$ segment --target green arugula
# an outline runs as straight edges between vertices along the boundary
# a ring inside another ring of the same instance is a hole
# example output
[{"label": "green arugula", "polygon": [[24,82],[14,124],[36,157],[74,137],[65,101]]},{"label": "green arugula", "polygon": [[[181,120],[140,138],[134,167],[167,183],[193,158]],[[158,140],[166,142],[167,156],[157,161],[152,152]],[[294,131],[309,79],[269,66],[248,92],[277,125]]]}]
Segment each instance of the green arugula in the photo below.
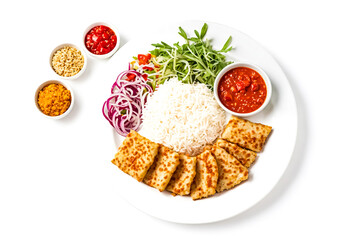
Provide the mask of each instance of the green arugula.
[{"label": "green arugula", "polygon": [[179,26],[179,35],[183,37],[187,42],[181,45],[180,46],[179,42],[175,43],[171,46],[164,42],[153,44],[151,45],[155,47],[155,49],[149,52],[156,56],[156,61],[160,66],[159,74],[157,80],[160,85],[170,78],[176,77],[184,83],[193,83],[198,82],[206,84],[211,89],[213,89],[214,82],[217,75],[224,67],[231,63],[230,61],[226,61],[226,57],[222,54],[232,50],[231,43],[232,37],[230,36],[220,51],[218,51],[213,49],[209,39],[203,40],[208,30],[208,25],[205,23],[200,31],[194,30],[195,36],[197,37],[188,37],[185,31]]}]

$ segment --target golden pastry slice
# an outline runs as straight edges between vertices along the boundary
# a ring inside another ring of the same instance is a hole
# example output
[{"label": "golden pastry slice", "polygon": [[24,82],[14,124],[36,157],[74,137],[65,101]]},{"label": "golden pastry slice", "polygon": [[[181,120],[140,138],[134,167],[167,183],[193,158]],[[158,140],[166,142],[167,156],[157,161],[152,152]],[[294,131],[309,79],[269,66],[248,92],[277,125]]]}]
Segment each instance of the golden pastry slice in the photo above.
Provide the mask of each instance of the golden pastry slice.
[{"label": "golden pastry slice", "polygon": [[215,159],[209,150],[205,150],[204,152],[197,156],[196,170],[196,174],[193,182],[191,188],[191,192],[190,194],[193,200],[195,200],[203,198],[208,197],[216,193],[216,189],[218,177],[218,167]]},{"label": "golden pastry slice", "polygon": [[254,152],[253,151],[242,148],[235,144],[229,142],[223,139],[218,139],[215,144],[215,145],[224,149],[230,154],[236,158],[241,164],[248,168],[249,168],[254,161],[255,161],[257,154]]},{"label": "golden pastry slice", "polygon": [[258,123],[254,123],[250,121],[233,116],[232,115],[229,122],[226,126],[221,138],[245,148],[256,152],[260,152],[264,145],[266,140],[272,129],[272,127]]},{"label": "golden pastry slice", "polygon": [[152,164],[143,181],[144,183],[161,191],[165,190],[165,189],[169,182],[179,163],[179,154],[168,148],[162,145],[159,149],[158,153],[153,164]]},{"label": "golden pastry slice", "polygon": [[153,162],[158,152],[159,144],[153,142],[142,136],[135,131],[131,130],[131,131],[124,140],[121,145],[112,162],[114,164],[120,168],[124,172],[135,178],[137,181],[142,181]]},{"label": "golden pastry slice", "polygon": [[241,164],[238,160],[227,152],[222,148],[214,146],[212,150],[212,154],[213,154],[216,160],[219,174],[218,179],[216,190],[217,192],[221,192],[225,190],[230,189],[239,184],[248,178],[248,169]]},{"label": "golden pastry slice", "polygon": [[190,194],[191,184],[192,183],[196,173],[196,157],[190,157],[184,154],[180,154],[179,158],[180,162],[169,183],[166,188],[166,189],[174,194],[179,195],[186,195]]}]

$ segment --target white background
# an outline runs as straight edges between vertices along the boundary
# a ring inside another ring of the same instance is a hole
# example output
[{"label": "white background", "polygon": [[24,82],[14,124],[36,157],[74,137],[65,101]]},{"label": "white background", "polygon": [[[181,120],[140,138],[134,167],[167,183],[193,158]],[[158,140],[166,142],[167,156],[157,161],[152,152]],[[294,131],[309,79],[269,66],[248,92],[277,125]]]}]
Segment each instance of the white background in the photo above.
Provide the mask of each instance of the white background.
[{"label": "white background", "polygon": [[[142,239],[147,238],[168,239],[185,239],[202,238],[213,239],[233,237],[240,239],[316,239],[359,239],[360,191],[360,158],[357,152],[359,145],[359,122],[360,10],[355,1],[187,1],[117,1],[25,1],[2,3],[0,8],[1,28],[0,32],[1,76],[0,105],[1,109],[0,142],[0,239]],[[155,31],[159,31],[169,24],[183,20],[199,20],[221,23],[240,30],[257,41],[269,51],[280,64],[287,76],[294,92],[298,107],[299,123],[297,143],[289,166],[280,182],[266,198],[248,211],[231,219],[216,223],[200,225],[187,225],[164,222],[142,213],[117,196],[122,186],[117,186],[109,175],[110,161],[114,152],[111,131],[104,131],[101,110],[103,96],[95,90],[102,83],[101,72],[106,66],[107,61],[89,60],[88,68],[82,77],[71,83],[76,97],[76,104],[70,115],[58,122],[44,118],[37,111],[34,104],[34,90],[45,80],[57,78],[49,69],[48,58],[53,47],[64,42],[80,43],[85,26],[97,21],[111,22],[117,26],[122,36],[122,45],[132,39],[143,38]]]}]

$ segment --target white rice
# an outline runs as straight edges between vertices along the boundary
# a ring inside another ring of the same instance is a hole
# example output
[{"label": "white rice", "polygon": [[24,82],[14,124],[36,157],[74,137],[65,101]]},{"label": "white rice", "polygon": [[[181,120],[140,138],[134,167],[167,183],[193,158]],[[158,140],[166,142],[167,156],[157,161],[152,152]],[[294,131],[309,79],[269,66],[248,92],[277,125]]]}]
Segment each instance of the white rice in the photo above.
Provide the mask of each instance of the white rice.
[{"label": "white rice", "polygon": [[188,154],[192,156],[199,154],[207,144],[212,144],[223,131],[225,124],[226,115],[223,109],[217,104],[212,91],[203,84],[184,84],[176,79],[171,79],[160,86],[151,97],[149,97],[143,113],[143,125],[140,133],[144,136],[153,141],[164,145],[178,152]]}]

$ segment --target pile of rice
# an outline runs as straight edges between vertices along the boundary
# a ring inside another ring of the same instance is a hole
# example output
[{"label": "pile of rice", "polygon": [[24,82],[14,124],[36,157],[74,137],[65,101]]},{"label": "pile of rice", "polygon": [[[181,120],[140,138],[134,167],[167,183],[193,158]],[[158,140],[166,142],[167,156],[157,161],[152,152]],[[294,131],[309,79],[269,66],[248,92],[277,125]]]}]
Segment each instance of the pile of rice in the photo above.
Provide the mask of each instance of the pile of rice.
[{"label": "pile of rice", "polygon": [[153,141],[164,145],[178,152],[188,154],[192,156],[199,154],[206,145],[213,143],[222,132],[225,126],[226,116],[224,110],[220,108],[215,99],[212,91],[203,84],[186,84],[182,83],[176,79],[171,79],[158,87],[157,91],[150,97],[149,97],[142,116],[143,124],[141,131],[142,135]]}]

